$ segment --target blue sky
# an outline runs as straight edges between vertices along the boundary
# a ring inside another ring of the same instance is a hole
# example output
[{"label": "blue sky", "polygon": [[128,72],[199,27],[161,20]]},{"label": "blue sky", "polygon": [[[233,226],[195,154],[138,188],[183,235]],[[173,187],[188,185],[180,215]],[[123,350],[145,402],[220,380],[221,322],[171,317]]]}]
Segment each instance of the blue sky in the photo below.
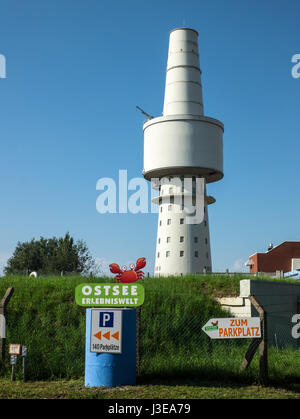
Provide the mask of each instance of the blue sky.
[{"label": "blue sky", "polygon": [[300,53],[299,19],[300,1],[216,0],[207,1],[193,0],[140,1],[62,0],[28,1],[0,0],[0,53],[6,57],[7,79],[0,79],[0,131],[1,151],[0,180],[1,191],[0,222],[0,269],[13,251],[18,241],[26,241],[32,238],[59,236],[68,231],[77,239],[81,238],[86,241],[94,257],[103,261],[103,268],[113,261],[121,264],[131,262],[142,256],[147,257],[149,271],[153,271],[157,222],[157,214],[99,214],[96,210],[96,181],[102,177],[118,178],[118,169],[127,169],[129,178],[141,176],[143,164],[143,116],[135,109],[138,105],[158,117],[162,112],[169,32],[175,28],[185,26],[198,30],[205,115],[222,120],[225,126],[224,141],[224,180],[208,186],[208,192],[218,200],[209,210],[213,267],[214,271],[240,270],[250,254],[265,250],[270,242],[277,244],[285,240],[300,240],[300,196],[299,192],[300,146],[299,110],[300,106],[300,80],[291,76],[292,56]]}]

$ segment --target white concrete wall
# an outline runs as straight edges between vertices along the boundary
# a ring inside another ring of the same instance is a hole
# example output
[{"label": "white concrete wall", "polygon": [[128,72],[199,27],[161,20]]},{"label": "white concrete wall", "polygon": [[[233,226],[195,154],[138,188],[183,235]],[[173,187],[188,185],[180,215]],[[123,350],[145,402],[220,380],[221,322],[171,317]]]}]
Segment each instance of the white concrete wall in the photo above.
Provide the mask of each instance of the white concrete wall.
[{"label": "white concrete wall", "polygon": [[223,308],[233,315],[238,317],[245,316],[253,317],[258,316],[256,309],[250,303],[249,296],[254,295],[267,313],[269,344],[281,347],[291,345],[297,348],[300,344],[299,339],[293,339],[291,332],[294,323],[290,322],[293,315],[300,312],[300,284],[293,284],[280,281],[256,280],[245,279],[240,281],[240,297],[234,297],[218,298],[217,300]]},{"label": "white concrete wall", "polygon": [[246,298],[236,297],[225,297],[221,298],[216,298],[216,299],[221,305],[223,309],[229,313],[234,317],[251,317],[251,305],[250,300]]}]

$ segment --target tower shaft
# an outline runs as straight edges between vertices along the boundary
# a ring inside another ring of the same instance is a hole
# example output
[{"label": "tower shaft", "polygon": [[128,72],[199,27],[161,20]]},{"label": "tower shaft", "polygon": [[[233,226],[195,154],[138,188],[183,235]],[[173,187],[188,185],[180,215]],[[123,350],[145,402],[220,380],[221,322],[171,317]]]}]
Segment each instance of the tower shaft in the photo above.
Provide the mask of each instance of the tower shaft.
[{"label": "tower shaft", "polygon": [[[169,177],[169,183],[160,187],[159,212],[157,234],[155,266],[155,276],[176,275],[183,275],[189,273],[202,273],[211,271],[211,256],[209,234],[208,212],[207,207],[211,197],[207,198],[204,207],[204,214],[203,221],[198,224],[188,223],[190,215],[188,213],[184,203],[191,192],[180,186],[175,182],[178,178]],[[195,189],[194,180],[193,178],[192,188]],[[176,198],[181,202],[177,203]]]},{"label": "tower shaft", "polygon": [[164,116],[173,115],[203,115],[203,102],[202,95],[201,74],[198,50],[197,32],[192,30],[176,30],[171,32],[170,37],[166,75],[165,93],[163,114]]}]

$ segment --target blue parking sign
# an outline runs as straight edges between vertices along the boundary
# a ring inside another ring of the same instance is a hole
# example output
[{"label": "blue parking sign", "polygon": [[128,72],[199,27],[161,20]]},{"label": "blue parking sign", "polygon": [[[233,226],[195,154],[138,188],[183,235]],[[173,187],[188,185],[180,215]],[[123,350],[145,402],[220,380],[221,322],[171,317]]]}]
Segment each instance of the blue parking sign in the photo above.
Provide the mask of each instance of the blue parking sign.
[{"label": "blue parking sign", "polygon": [[109,327],[113,327],[114,325],[114,312],[100,312],[99,325],[99,327],[103,327],[104,328]]},{"label": "blue parking sign", "polygon": [[90,352],[101,353],[109,353],[122,354],[122,318],[123,310],[110,308],[104,309],[97,309],[91,309],[90,348]]}]

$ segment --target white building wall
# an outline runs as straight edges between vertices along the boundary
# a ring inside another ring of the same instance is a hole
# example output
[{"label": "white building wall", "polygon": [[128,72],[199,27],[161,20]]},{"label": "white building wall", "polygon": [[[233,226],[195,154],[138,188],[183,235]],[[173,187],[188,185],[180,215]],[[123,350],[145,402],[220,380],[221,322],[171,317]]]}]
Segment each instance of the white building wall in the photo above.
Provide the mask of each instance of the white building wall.
[{"label": "white building wall", "polygon": [[300,270],[300,259],[298,258],[293,258],[292,261],[292,271],[296,270]]}]

